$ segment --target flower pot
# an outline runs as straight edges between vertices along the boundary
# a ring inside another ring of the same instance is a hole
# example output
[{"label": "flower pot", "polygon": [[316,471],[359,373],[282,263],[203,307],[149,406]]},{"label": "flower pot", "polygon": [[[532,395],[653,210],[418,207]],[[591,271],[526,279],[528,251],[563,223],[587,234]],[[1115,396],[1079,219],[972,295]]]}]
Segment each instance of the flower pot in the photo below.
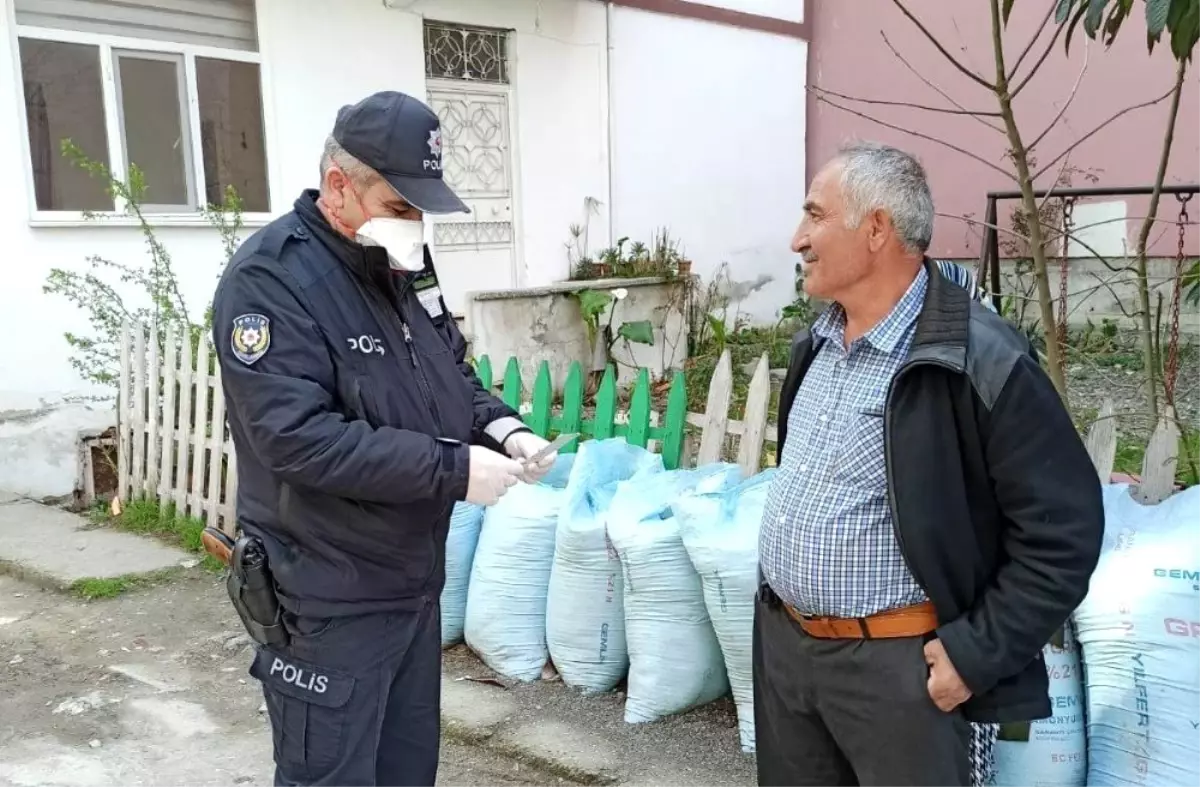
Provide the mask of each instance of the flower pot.
[{"label": "flower pot", "polygon": [[608,278],[611,274],[611,266],[606,263],[595,263],[595,271],[598,278]]},{"label": "flower pot", "polygon": [[686,276],[691,274],[692,262],[689,260],[680,260],[677,264],[677,271],[680,276]]}]

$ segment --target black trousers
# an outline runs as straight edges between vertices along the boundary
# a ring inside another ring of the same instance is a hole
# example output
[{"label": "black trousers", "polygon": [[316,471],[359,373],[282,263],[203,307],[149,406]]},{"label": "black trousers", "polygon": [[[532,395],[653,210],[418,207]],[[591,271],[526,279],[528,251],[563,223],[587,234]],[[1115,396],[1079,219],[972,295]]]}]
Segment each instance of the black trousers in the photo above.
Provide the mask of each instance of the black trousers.
[{"label": "black trousers", "polygon": [[441,635],[439,602],[431,600],[421,610],[325,619],[286,617],[292,640],[286,648],[277,650],[259,649],[250,674],[261,681],[272,728],[277,785],[394,785],[432,787],[436,781],[440,736]]},{"label": "black trousers", "polygon": [[944,713],[935,706],[927,691],[928,669],[923,656],[924,639],[830,640],[810,637],[791,618],[768,587],[763,589],[756,607],[753,654],[758,785],[969,785],[970,724],[958,712]]}]

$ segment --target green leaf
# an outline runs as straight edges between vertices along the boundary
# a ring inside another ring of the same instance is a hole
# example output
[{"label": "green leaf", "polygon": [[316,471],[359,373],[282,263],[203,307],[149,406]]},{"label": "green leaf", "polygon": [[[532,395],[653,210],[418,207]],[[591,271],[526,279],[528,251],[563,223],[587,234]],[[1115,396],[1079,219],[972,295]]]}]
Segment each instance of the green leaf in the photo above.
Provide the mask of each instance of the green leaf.
[{"label": "green leaf", "polygon": [[1085,32],[1089,37],[1094,39],[1100,27],[1108,0],[1089,0],[1087,7],[1087,12],[1084,21],[1084,28]]},{"label": "green leaf", "polygon": [[1174,57],[1178,60],[1186,62],[1192,58],[1200,35],[1200,4],[1195,0],[1176,0],[1172,6],[1172,16],[1167,21],[1167,26],[1171,33],[1171,46]]},{"label": "green leaf", "polygon": [[1191,305],[1200,305],[1200,260],[1196,260],[1188,270],[1183,274],[1182,285],[1186,291],[1185,302]]},{"label": "green leaf", "polygon": [[607,308],[613,298],[610,292],[587,289],[573,293],[579,302],[581,312],[585,320],[597,317]]},{"label": "green leaf", "polygon": [[1114,41],[1124,21],[1128,16],[1132,8],[1132,0],[1120,0],[1112,9],[1104,26],[1104,47],[1110,47]]},{"label": "green leaf", "polygon": [[1088,7],[1085,1],[1076,12],[1068,27],[1065,38],[1065,52],[1069,57],[1069,51],[1073,33],[1081,18],[1082,18]]},{"label": "green leaf", "polygon": [[653,335],[653,327],[650,321],[646,320],[625,322],[619,328],[617,333],[619,337],[623,338],[629,341],[653,346],[654,342]]},{"label": "green leaf", "polygon": [[1014,0],[1004,0],[1002,10],[1002,17],[1004,25],[1007,25],[1014,4]]},{"label": "green leaf", "polygon": [[[1069,19],[1072,8],[1074,4],[1074,0],[1058,0],[1055,17],[1056,24],[1061,25]],[[1084,0],[1085,5],[1087,0]]]},{"label": "green leaf", "polygon": [[1159,37],[1166,26],[1168,17],[1172,6],[1172,0],[1145,0],[1145,8],[1147,29],[1150,36]]},{"label": "green leaf", "polygon": [[727,334],[727,327],[725,321],[714,315],[710,314],[706,316],[715,339],[723,343],[726,338]]}]

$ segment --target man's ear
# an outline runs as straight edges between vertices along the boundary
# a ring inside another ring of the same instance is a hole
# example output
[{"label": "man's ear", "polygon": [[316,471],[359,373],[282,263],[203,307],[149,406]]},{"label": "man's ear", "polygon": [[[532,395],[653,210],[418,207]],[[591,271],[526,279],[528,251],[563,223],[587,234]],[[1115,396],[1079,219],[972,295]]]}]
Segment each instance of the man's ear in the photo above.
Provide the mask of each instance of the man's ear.
[{"label": "man's ear", "polygon": [[875,209],[870,212],[866,218],[868,237],[868,247],[871,252],[878,252],[884,247],[890,235],[894,234],[894,228],[892,224],[890,215],[884,209]]},{"label": "man's ear", "polygon": [[345,194],[348,184],[348,179],[344,172],[336,167],[331,167],[325,172],[321,198],[332,208],[339,209],[343,207],[346,199]]}]

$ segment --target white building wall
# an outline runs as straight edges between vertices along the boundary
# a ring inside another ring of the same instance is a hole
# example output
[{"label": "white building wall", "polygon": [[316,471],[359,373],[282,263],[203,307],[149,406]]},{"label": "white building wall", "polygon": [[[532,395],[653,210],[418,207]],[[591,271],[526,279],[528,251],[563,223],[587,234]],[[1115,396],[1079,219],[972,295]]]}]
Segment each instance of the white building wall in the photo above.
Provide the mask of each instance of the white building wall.
[{"label": "white building wall", "polygon": [[[381,0],[257,0],[269,175],[274,213],[286,212],[302,189],[316,185],[321,147],[339,108],[376,90],[394,89],[425,97],[422,18],[515,29],[510,50],[515,95],[514,158],[517,188],[517,255],[523,262],[518,285],[542,284],[565,278],[568,226],[582,217],[585,196],[603,199],[608,189],[605,5],[589,0],[395,0],[391,9]],[[39,496],[68,493],[75,480],[69,461],[39,463],[22,470],[30,433],[30,411],[47,411],[69,397],[102,393],[81,381],[70,366],[64,331],[88,334],[86,314],[41,290],[52,267],[87,269],[86,257],[97,254],[113,260],[140,264],[147,259],[144,240],[136,228],[81,222],[76,226],[33,226],[21,105],[21,82],[11,0],[0,0],[0,166],[13,176],[0,181],[0,236],[5,239],[5,271],[0,293],[0,489]],[[170,252],[191,310],[199,315],[211,299],[222,254],[216,232],[203,226],[162,226],[157,233]],[[79,426],[95,427],[106,418],[87,412],[65,422],[55,418],[53,441]],[[594,232],[608,235],[606,211],[593,219]]]},{"label": "white building wall", "polygon": [[[566,250],[570,225],[587,221],[592,252],[620,235],[647,240],[660,225],[682,239],[698,273],[708,278],[724,260],[740,282],[772,275],[778,283],[751,296],[742,306],[752,317],[768,321],[791,297],[793,260],[786,247],[803,198],[805,43],[791,38],[577,0],[257,0],[268,173],[274,214],[285,212],[302,189],[316,185],[320,149],[339,107],[381,88],[425,95],[422,18],[512,29],[510,53],[513,87],[517,286],[536,286],[562,280],[569,274]],[[29,461],[31,440],[56,445],[75,428],[101,429],[112,411],[60,407],[41,429],[35,417],[74,397],[109,393],[86,386],[71,367],[63,332],[89,333],[86,313],[41,291],[52,267],[86,270],[90,254],[132,264],[146,261],[145,241],[136,227],[90,222],[45,227],[33,221],[12,0],[0,0],[0,166],[13,175],[0,183],[0,237],[5,238],[5,271],[0,293],[0,489],[39,495],[67,494],[75,480],[70,460]],[[203,224],[158,226],[193,314],[199,315],[211,299],[222,254],[216,232]],[[711,4],[798,21],[798,0],[717,0]]]},{"label": "white building wall", "polygon": [[[259,0],[260,36],[278,124],[287,131],[278,142],[279,159],[299,165],[285,170],[280,181],[285,195],[293,195],[316,180],[316,155],[339,107],[377,90],[392,89],[425,97],[422,19],[513,29],[509,50],[513,74],[515,201],[518,206],[516,248],[521,286],[534,286],[566,278],[567,264],[564,249],[570,225],[582,217],[585,197],[606,199],[608,172],[605,24],[605,5],[591,0],[391,0],[393,8],[365,0],[338,0],[338,25],[331,28],[334,0]],[[351,74],[330,65],[344,62],[348,52],[354,53],[355,67]],[[593,220],[594,231],[607,235],[607,212]],[[345,36],[344,42],[330,36],[333,29]]]},{"label": "white building wall", "polygon": [[[144,240],[138,228],[82,220],[73,226],[37,226],[31,219],[33,197],[29,185],[26,133],[21,117],[22,90],[10,0],[0,3],[0,166],[9,176],[0,181],[0,235],[4,240],[4,269],[0,293],[0,414],[52,405],[66,397],[100,393],[82,382],[71,368],[63,332],[90,334],[87,315],[60,298],[42,293],[47,276],[53,267],[88,271],[87,257],[97,255],[113,261],[134,264],[148,259]],[[213,289],[220,251],[216,232],[200,227],[167,227],[158,234],[171,253],[190,308],[202,312]]]},{"label": "white building wall", "polygon": [[[582,217],[585,197],[606,199],[608,171],[604,4],[587,0],[435,0],[385,7],[381,0],[258,0],[258,14],[270,180],[274,213],[285,212],[302,189],[316,185],[319,154],[339,108],[376,90],[393,89],[425,96],[422,18],[515,29],[512,45],[516,113],[514,158],[517,172],[518,258],[524,265],[518,285],[540,285],[565,277],[568,226]],[[62,331],[86,331],[85,315],[41,291],[51,267],[86,267],[85,257],[95,254],[132,263],[146,259],[143,239],[136,228],[83,223],[70,227],[33,227],[29,219],[31,198],[24,176],[0,181],[0,227],[9,261],[0,293],[0,411],[23,407],[40,399],[90,393],[70,368]],[[211,297],[221,253],[215,233],[207,227],[163,227],[158,233],[171,253],[192,307],[200,312]],[[28,167],[20,112],[20,78],[9,0],[0,19],[0,162],[8,173],[24,173]],[[596,235],[608,235],[606,210],[592,224]]]},{"label": "white building wall", "polygon": [[[768,275],[775,281],[747,297],[740,309],[754,321],[770,321],[794,296],[794,254],[787,248],[801,212],[805,191],[805,99],[807,43],[795,38],[619,7],[612,8],[612,94],[614,235],[648,242],[657,227],[667,226],[693,263],[693,271],[708,281],[725,261],[735,282],[752,282]],[[802,3],[793,0],[728,0],[708,3],[799,22]]]}]

